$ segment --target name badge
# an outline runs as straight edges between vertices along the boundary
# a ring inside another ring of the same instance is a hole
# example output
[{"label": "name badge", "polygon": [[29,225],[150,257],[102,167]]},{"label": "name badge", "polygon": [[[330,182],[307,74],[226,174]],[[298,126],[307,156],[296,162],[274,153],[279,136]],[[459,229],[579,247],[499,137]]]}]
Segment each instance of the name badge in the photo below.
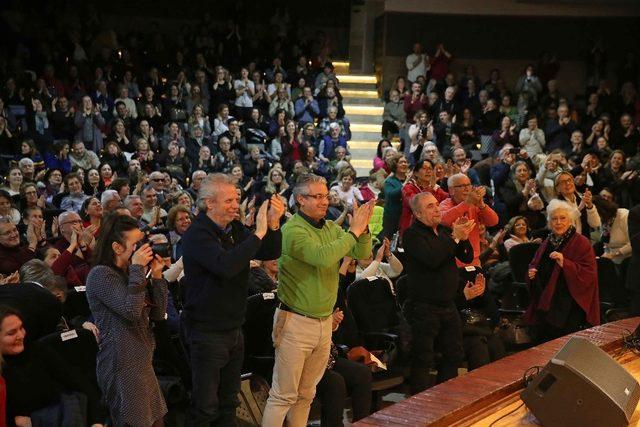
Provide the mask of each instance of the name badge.
[{"label": "name badge", "polygon": [[86,286],[75,286],[74,288],[76,292],[85,292],[86,290]]},{"label": "name badge", "polygon": [[275,298],[275,294],[273,293],[263,293],[262,296],[263,296],[263,300],[273,300]]},{"label": "name badge", "polygon": [[61,339],[63,342],[66,341],[73,339],[78,338],[78,334],[77,334],[76,330],[70,330],[60,334]]},{"label": "name badge", "polygon": [[377,280],[377,276],[370,276],[366,278],[368,281],[372,282]]},{"label": "name badge", "polygon": [[476,270],[477,269],[473,266],[465,266],[465,270],[468,272],[472,272]]}]

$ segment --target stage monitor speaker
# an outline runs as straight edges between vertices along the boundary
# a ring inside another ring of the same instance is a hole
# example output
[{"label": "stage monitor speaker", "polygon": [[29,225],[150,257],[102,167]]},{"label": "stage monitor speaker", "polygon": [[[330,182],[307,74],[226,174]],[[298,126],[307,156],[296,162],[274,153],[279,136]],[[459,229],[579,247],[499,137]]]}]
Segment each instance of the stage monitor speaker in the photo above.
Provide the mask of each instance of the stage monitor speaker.
[{"label": "stage monitor speaker", "polygon": [[531,382],[521,394],[521,399],[544,427],[564,426],[562,427],[617,426],[628,426],[640,397],[640,385],[628,372],[605,352],[584,338],[572,337]]}]

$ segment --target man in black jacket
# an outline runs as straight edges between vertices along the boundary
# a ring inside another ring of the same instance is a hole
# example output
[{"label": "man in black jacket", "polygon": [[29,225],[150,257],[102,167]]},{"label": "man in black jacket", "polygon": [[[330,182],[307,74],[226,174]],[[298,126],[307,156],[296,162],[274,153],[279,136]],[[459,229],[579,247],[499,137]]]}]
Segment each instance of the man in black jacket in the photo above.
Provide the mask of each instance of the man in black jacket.
[{"label": "man in black jacket", "polygon": [[239,203],[236,187],[229,176],[221,174],[213,174],[204,179],[200,189],[198,203],[200,213],[182,238],[185,292],[183,317],[186,340],[190,356],[193,382],[192,404],[187,414],[187,425],[194,426],[223,425],[234,425],[244,348],[244,341],[241,328],[245,318],[247,291],[250,260],[255,259],[268,260],[279,258],[281,248],[281,235],[279,229],[279,221],[285,210],[285,203],[276,196],[262,204],[257,214],[255,231],[251,232],[237,218]]},{"label": "man in black jacket", "polygon": [[459,281],[455,258],[465,263],[470,263],[474,258],[472,245],[468,240],[469,234],[475,225],[475,221],[460,216],[453,224],[452,230],[440,225],[441,215],[439,204],[432,194],[425,192],[415,196],[409,203],[416,221],[405,232],[403,241],[405,253],[405,264],[408,277],[408,298],[403,309],[408,321],[411,325],[413,335],[411,361],[411,390],[413,395],[429,387],[429,373],[434,357],[434,342],[438,340],[443,359],[438,369],[438,382],[444,381],[457,376],[457,369],[464,356],[462,345],[462,325],[455,303]]}]

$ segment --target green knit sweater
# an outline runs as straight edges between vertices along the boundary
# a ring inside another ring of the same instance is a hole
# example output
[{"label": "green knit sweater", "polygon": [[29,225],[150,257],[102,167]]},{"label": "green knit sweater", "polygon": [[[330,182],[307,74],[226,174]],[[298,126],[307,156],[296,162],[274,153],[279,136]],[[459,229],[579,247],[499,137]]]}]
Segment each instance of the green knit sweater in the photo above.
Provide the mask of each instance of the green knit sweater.
[{"label": "green knit sweater", "polygon": [[364,233],[357,240],[353,235],[331,221],[325,221],[322,228],[317,228],[297,213],[282,227],[282,251],[279,260],[279,273],[278,296],[281,301],[298,313],[317,318],[330,316],[336,301],[339,278],[339,264],[342,258],[347,255],[355,259],[368,258],[371,253],[371,237],[369,233]]}]

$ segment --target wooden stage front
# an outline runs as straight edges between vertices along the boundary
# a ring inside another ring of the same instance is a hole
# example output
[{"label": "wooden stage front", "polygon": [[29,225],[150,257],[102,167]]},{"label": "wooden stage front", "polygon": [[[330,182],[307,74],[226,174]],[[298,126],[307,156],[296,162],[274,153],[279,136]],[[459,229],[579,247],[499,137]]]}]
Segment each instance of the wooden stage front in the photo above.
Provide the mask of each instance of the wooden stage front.
[{"label": "wooden stage front", "polygon": [[[544,366],[568,340],[567,336],[533,347],[472,371],[466,374],[436,386],[375,413],[354,425],[363,427],[370,426],[488,426],[500,417],[519,407],[522,402],[518,396],[524,387],[523,376],[526,371],[533,366]],[[640,381],[640,358],[630,351],[622,351],[622,337],[634,331],[640,322],[640,316],[606,324],[573,334],[588,339],[612,356]],[[519,409],[497,422],[495,426],[512,426],[539,425],[523,404]],[[635,413],[631,425],[638,425],[640,421],[640,404]]]}]

